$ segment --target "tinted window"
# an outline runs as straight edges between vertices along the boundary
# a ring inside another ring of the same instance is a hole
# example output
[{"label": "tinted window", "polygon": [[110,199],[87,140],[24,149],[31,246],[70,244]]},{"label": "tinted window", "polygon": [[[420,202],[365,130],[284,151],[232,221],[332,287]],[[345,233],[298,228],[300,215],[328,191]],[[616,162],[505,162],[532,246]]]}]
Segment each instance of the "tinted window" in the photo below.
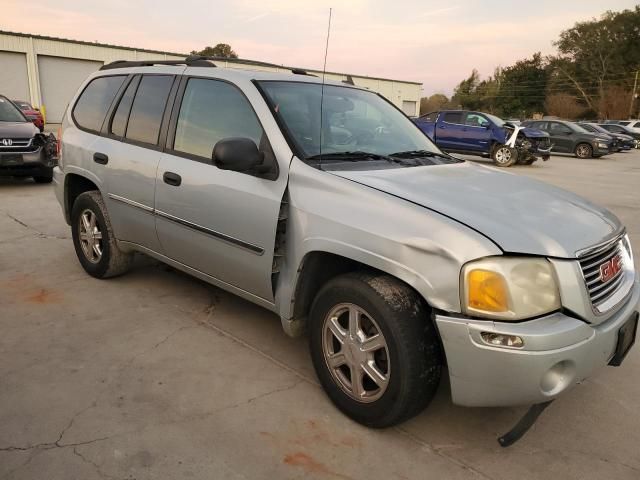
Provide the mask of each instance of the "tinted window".
[{"label": "tinted window", "polygon": [[259,146],[264,131],[247,99],[240,93],[238,89],[227,83],[215,80],[199,79],[190,79],[185,90],[178,118],[174,143],[174,150],[211,159],[214,145],[221,139],[232,137],[244,137],[252,139]]},{"label": "tinted window", "polygon": [[111,124],[110,133],[121,137],[125,135],[128,117],[136,90],[139,82],[139,78],[135,78],[129,85],[121,99],[114,115]]},{"label": "tinted window", "polygon": [[73,117],[79,126],[94,131],[99,131],[101,127],[107,112],[126,76],[121,75],[117,76],[99,77],[91,81],[82,93],[75,105],[73,112]]},{"label": "tinted window", "polygon": [[162,120],[167,100],[173,81],[173,77],[168,75],[143,75],[132,106],[126,131],[126,138],[132,140],[152,144],[157,144]]},{"label": "tinted window", "polygon": [[449,112],[444,114],[444,121],[448,123],[459,124],[463,123],[462,122],[462,112]]},{"label": "tinted window", "polygon": [[483,116],[476,113],[468,113],[466,116],[465,125],[469,126],[478,127],[483,127],[489,125],[489,121]]},{"label": "tinted window", "polygon": [[568,127],[562,124],[555,122],[551,122],[550,125],[550,132],[556,134],[565,134],[571,131]]}]

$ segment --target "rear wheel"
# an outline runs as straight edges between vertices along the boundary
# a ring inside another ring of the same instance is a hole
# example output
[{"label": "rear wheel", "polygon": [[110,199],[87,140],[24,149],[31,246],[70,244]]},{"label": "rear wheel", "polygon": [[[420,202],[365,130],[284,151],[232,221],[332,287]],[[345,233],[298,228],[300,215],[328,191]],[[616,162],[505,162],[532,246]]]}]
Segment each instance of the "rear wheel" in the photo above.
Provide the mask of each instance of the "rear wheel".
[{"label": "rear wheel", "polygon": [[106,278],[124,274],[130,267],[133,255],[120,250],[116,242],[106,208],[99,192],[95,191],[88,191],[79,195],[73,204],[71,216],[72,235],[76,253],[81,264],[87,273],[97,278]]},{"label": "rear wheel", "polygon": [[338,408],[355,421],[371,427],[382,428],[397,424],[419,413],[431,400],[435,394],[441,375],[441,349],[434,325],[429,316],[429,310],[422,300],[412,289],[390,276],[360,272],[343,275],[330,280],[319,292],[312,306],[310,317],[310,349],[315,370],[327,394]]},{"label": "rear wheel", "polygon": [[576,146],[575,150],[575,154],[578,158],[582,158],[584,159],[593,157],[593,149],[590,144],[582,143]]},{"label": "rear wheel", "polygon": [[509,167],[513,165],[517,162],[518,156],[516,149],[509,147],[505,145],[496,145],[493,149],[492,155],[491,156],[493,160],[495,165],[499,167]]}]

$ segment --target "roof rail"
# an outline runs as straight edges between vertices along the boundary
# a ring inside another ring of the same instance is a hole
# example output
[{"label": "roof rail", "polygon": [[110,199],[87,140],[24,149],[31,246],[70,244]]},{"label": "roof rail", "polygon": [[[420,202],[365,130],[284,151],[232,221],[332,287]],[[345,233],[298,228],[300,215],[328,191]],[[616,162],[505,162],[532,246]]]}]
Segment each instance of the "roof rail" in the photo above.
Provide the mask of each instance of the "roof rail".
[{"label": "roof rail", "polygon": [[213,56],[191,55],[188,59],[212,61],[226,62],[231,63],[240,63],[246,65],[269,67],[288,70],[295,74],[301,75],[316,76],[316,75],[308,73],[306,70],[298,68],[286,67],[285,66],[266,62],[229,57]]},{"label": "roof rail", "polygon": [[104,65],[99,70],[107,70],[121,68],[136,67],[160,65],[180,65],[204,67],[216,67],[216,65],[208,60],[204,57],[194,56],[189,56],[182,60],[155,60],[133,61],[118,60]]}]

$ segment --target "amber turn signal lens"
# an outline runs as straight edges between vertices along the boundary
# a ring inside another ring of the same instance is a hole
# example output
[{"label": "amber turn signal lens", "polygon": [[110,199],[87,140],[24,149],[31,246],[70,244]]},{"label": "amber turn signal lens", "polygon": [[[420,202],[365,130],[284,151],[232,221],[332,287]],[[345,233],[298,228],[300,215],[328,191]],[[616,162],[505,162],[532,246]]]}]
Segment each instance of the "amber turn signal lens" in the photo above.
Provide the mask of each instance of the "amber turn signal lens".
[{"label": "amber turn signal lens", "polygon": [[508,289],[504,277],[498,273],[486,270],[479,269],[475,269],[467,272],[468,297],[467,302],[468,308],[489,312],[505,312],[509,311]]}]

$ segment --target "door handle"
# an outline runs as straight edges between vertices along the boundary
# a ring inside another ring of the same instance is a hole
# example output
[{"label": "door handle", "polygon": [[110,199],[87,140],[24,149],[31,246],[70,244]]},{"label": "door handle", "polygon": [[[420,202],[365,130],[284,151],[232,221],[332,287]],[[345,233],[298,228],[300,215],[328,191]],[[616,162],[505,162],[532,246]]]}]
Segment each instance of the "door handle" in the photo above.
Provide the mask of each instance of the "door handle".
[{"label": "door handle", "polygon": [[95,152],[93,156],[94,163],[95,162],[99,164],[106,165],[108,162],[108,156],[104,154],[99,152]]},{"label": "door handle", "polygon": [[440,129],[444,129],[447,128],[443,125],[440,125],[439,127]]},{"label": "door handle", "polygon": [[171,172],[164,172],[163,176],[163,180],[166,184],[174,186],[180,186],[181,184],[181,176],[175,173]]}]

